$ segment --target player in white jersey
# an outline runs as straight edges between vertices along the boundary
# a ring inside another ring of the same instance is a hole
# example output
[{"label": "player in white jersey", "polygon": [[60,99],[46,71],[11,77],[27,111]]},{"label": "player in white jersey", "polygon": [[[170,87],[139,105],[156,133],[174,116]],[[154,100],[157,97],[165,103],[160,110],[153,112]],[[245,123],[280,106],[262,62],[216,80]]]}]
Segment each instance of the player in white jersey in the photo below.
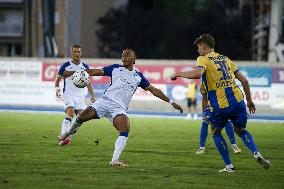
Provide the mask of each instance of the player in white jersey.
[{"label": "player in white jersey", "polygon": [[[92,119],[98,119],[106,117],[112,122],[114,127],[120,132],[119,136],[115,143],[115,147],[112,159],[110,163],[111,166],[118,166],[127,167],[128,165],[119,160],[120,155],[124,149],[128,138],[128,134],[130,129],[130,123],[127,114],[127,110],[131,99],[137,88],[140,87],[150,92],[157,97],[171,104],[174,108],[178,110],[182,113],[183,109],[181,106],[174,102],[170,99],[159,89],[151,85],[141,72],[139,72],[133,69],[133,65],[135,64],[136,57],[135,52],[131,49],[125,49],[122,54],[122,59],[123,65],[116,64],[105,67],[101,69],[90,69],[86,71],[91,75],[89,76],[107,76],[111,77],[111,83],[107,90],[105,91],[104,95],[78,115],[76,119],[73,123],[70,130],[62,135],[59,136],[59,140],[63,140],[67,137],[76,132],[83,123]],[[69,76],[74,72],[65,72],[64,76]]]},{"label": "player in white jersey", "polygon": [[[79,88],[74,85],[72,81],[71,77],[67,78],[62,77],[65,70],[66,71],[82,71],[90,68],[89,66],[81,61],[82,52],[81,49],[81,45],[76,44],[71,47],[72,60],[69,61],[62,64],[58,72],[58,75],[55,81],[56,95],[59,98],[64,102],[64,106],[66,115],[64,121],[63,119],[61,130],[61,134],[62,134],[71,128],[71,121],[75,114],[81,113],[86,107],[84,95],[84,88]],[[91,102],[95,101],[94,91],[90,82],[87,87],[91,97]],[[71,138],[69,137],[64,140],[59,141],[59,145],[65,145],[71,143]],[[60,88],[59,89],[59,84],[62,78],[63,78],[64,79],[63,94]]]}]

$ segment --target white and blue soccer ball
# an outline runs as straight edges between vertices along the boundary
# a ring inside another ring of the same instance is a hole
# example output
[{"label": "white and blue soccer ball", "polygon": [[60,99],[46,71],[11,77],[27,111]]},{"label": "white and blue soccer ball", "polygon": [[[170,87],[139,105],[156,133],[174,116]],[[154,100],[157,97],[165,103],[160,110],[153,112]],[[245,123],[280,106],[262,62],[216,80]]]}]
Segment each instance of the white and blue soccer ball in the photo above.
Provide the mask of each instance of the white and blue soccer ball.
[{"label": "white and blue soccer ball", "polygon": [[75,86],[79,88],[83,88],[87,86],[90,82],[89,74],[85,71],[76,71],[72,76],[72,80]]}]

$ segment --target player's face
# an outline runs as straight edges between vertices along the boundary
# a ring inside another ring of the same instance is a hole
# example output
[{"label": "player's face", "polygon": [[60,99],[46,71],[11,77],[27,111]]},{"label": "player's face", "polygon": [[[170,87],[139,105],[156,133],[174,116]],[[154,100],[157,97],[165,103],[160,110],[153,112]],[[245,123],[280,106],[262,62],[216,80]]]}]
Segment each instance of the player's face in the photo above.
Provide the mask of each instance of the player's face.
[{"label": "player's face", "polygon": [[122,58],[123,66],[125,66],[125,67],[133,65],[136,58],[135,57],[134,53],[128,50],[124,50],[122,53]]},{"label": "player's face", "polygon": [[71,50],[72,60],[75,62],[79,62],[82,54],[81,52],[81,48],[72,48]]},{"label": "player's face", "polygon": [[197,44],[198,51],[201,56],[207,55],[206,54],[206,50],[205,45],[201,43],[202,44]]}]

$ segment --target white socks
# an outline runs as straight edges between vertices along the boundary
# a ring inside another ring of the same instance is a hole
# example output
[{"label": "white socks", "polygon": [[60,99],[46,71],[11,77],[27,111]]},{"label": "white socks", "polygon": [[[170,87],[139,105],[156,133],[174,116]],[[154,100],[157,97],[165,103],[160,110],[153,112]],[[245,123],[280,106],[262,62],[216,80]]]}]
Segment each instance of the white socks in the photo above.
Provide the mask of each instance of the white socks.
[{"label": "white socks", "polygon": [[112,162],[115,161],[119,160],[119,158],[126,145],[126,144],[128,137],[123,136],[119,136],[115,143],[115,147],[113,155]]},{"label": "white socks", "polygon": [[233,165],[231,164],[227,165],[226,166],[227,169],[232,169],[233,167]]},{"label": "white socks", "polygon": [[67,117],[63,120],[61,130],[61,135],[68,131],[70,129],[71,125],[71,117]]}]

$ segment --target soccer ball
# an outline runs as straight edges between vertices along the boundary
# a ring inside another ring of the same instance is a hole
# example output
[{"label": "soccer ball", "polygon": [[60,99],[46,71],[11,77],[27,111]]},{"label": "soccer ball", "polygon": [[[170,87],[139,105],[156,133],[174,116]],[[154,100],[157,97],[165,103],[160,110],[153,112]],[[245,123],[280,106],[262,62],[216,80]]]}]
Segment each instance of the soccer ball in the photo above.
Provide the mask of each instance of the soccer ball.
[{"label": "soccer ball", "polygon": [[76,71],[72,76],[72,80],[75,86],[79,88],[82,88],[86,87],[89,83],[90,82],[89,75],[86,71]]}]

